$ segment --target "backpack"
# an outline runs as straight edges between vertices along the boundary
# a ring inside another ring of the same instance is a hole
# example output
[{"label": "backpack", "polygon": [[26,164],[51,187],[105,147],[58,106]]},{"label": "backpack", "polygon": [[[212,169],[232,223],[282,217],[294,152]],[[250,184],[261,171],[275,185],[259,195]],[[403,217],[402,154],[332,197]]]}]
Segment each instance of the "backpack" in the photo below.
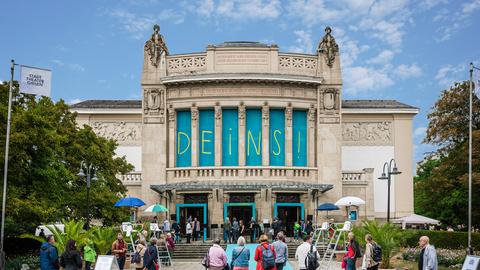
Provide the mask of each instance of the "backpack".
[{"label": "backpack", "polygon": [[141,257],[139,252],[135,252],[131,259],[131,263],[133,263],[137,264],[141,262]]},{"label": "backpack", "polygon": [[210,259],[209,254],[210,248],[207,252],[207,253],[202,260],[201,263],[205,268],[209,268],[210,264]]},{"label": "backpack", "polygon": [[311,245],[310,248],[310,250],[307,255],[305,259],[305,265],[308,270],[314,270],[318,268],[319,266],[319,264],[317,256],[317,250],[313,251],[313,245]]},{"label": "backpack", "polygon": [[374,243],[373,246],[373,252],[372,257],[375,262],[380,262],[382,259],[382,250],[381,246],[376,243]]},{"label": "backpack", "polygon": [[264,245],[261,245],[262,249],[262,266],[264,270],[273,269],[275,266],[275,258],[274,254],[270,245],[265,249],[263,246]]}]

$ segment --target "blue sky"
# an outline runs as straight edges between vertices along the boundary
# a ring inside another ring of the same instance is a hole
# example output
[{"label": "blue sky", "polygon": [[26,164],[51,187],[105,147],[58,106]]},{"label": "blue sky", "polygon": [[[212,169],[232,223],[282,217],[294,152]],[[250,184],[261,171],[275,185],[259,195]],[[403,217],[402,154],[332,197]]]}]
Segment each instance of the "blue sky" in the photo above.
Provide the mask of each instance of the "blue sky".
[{"label": "blue sky", "polygon": [[340,46],[344,81],[343,98],[348,99],[394,99],[420,108],[421,112],[414,121],[415,161],[421,160],[424,153],[431,150],[430,146],[421,144],[427,123],[426,115],[441,92],[455,81],[468,79],[468,63],[472,61],[480,66],[480,0],[314,0],[151,0],[43,1],[26,0],[22,1],[4,1],[1,6],[0,27],[2,37],[0,51],[0,80],[9,80],[9,59],[15,59],[18,63],[53,69],[52,97],[56,100],[61,98],[70,103],[88,99],[140,99],[140,76],[143,58],[143,45],[151,33],[153,24],[158,23],[172,54],[204,51],[207,45],[236,40],[258,41],[278,44],[281,51],[313,53],[327,25],[333,27],[333,34]]}]

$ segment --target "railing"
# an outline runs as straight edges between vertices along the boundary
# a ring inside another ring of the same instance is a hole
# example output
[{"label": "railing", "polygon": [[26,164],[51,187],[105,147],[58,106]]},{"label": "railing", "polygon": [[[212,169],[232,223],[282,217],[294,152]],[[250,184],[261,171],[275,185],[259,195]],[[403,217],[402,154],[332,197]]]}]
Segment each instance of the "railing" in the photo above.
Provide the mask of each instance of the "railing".
[{"label": "railing", "polygon": [[188,75],[200,73],[204,73],[206,70],[206,56],[205,52],[200,54],[193,54],[183,55],[167,56],[167,67],[168,75]]},{"label": "railing", "polygon": [[368,182],[368,172],[364,170],[361,170],[357,171],[343,171],[342,174],[342,180],[343,184],[350,184],[354,185],[359,184],[367,184]]},{"label": "railing", "polygon": [[284,53],[279,55],[279,60],[278,67],[279,73],[285,74],[306,75],[312,76],[316,76],[317,72],[317,65],[318,57],[315,55],[290,54],[289,54]]},{"label": "railing", "polygon": [[253,180],[261,180],[265,179],[272,180],[297,181],[316,181],[317,173],[317,169],[308,167],[257,167],[243,166],[241,167],[189,167],[167,168],[167,182],[170,181],[176,182],[184,180]]},{"label": "railing", "polygon": [[142,179],[142,173],[140,172],[129,172],[129,173],[121,175],[117,175],[117,178],[121,181],[123,185],[129,186],[134,185],[141,185]]}]

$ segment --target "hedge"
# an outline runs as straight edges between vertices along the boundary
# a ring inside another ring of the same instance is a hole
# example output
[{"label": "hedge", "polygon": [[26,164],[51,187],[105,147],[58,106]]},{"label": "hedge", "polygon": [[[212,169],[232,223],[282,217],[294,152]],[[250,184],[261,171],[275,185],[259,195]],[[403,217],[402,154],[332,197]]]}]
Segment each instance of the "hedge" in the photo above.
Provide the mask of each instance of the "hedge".
[{"label": "hedge", "polygon": [[[406,243],[407,247],[413,247],[418,246],[418,242],[420,237],[424,235],[430,237],[430,243],[437,248],[452,249],[466,249],[468,240],[468,232],[455,232],[441,231],[419,230],[407,229],[408,233],[406,233]],[[475,250],[480,250],[480,233],[472,233],[472,245]]]}]

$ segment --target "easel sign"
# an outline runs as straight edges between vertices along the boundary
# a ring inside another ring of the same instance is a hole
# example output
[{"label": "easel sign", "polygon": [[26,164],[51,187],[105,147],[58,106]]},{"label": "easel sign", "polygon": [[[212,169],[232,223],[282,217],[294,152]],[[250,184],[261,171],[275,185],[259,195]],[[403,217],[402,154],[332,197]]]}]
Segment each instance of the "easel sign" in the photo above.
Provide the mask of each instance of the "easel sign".
[{"label": "easel sign", "polygon": [[133,230],[133,227],[131,223],[127,222],[123,223],[122,224],[122,231],[125,232],[127,237],[130,237]]},{"label": "easel sign", "polygon": [[118,262],[117,261],[114,255],[99,255],[97,259],[97,261],[95,265],[95,270],[119,270]]},{"label": "easel sign", "polygon": [[150,223],[150,231],[151,231],[155,232],[160,231],[159,227],[157,223]]},{"label": "easel sign", "polygon": [[480,257],[478,256],[476,256],[468,255],[465,260],[463,265],[462,270],[479,270],[480,268]]}]

